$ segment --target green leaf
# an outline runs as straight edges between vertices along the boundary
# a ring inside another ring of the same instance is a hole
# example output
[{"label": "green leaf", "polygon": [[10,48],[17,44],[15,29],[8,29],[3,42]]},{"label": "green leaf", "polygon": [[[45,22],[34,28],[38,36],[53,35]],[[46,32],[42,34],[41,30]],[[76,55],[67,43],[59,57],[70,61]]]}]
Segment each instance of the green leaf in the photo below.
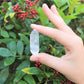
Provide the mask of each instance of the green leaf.
[{"label": "green leaf", "polygon": [[0,16],[0,21],[4,19],[4,16],[2,16],[1,18]]},{"label": "green leaf", "polygon": [[65,15],[66,16],[62,10],[58,9],[57,9],[59,13],[59,14],[64,20]]},{"label": "green leaf", "polygon": [[9,7],[13,6],[12,5],[12,2],[8,2]]},{"label": "green leaf", "polygon": [[4,17],[4,21],[7,23],[8,22],[7,19],[8,15],[9,17],[9,12],[7,12]]},{"label": "green leaf", "polygon": [[17,70],[15,74],[15,77],[13,81],[13,84],[16,84],[20,79],[21,81],[22,77],[26,74],[21,71]]},{"label": "green leaf", "polygon": [[22,55],[23,54],[24,46],[22,41],[20,39],[17,43],[17,50],[19,55]]},{"label": "green leaf", "polygon": [[65,6],[61,8],[61,11],[67,10],[66,9],[70,6],[66,5]]},{"label": "green leaf", "polygon": [[7,46],[10,50],[12,53],[14,57],[16,54],[17,49],[16,42],[12,41],[8,43]]},{"label": "green leaf", "polygon": [[42,52],[46,52],[47,51],[47,47],[46,46],[42,46],[40,51]]},{"label": "green leaf", "polygon": [[53,75],[55,74],[51,73],[44,72],[44,73],[47,77],[51,77],[49,76]]},{"label": "green leaf", "polygon": [[[31,21],[30,20],[26,18],[24,22],[26,26],[29,31],[31,30],[30,25],[31,25]],[[27,23],[27,24],[26,25],[26,23]]]},{"label": "green leaf", "polygon": [[2,6],[7,10],[9,6],[7,2],[3,2],[2,5]]},{"label": "green leaf", "polygon": [[53,80],[53,84],[60,84],[60,80],[58,83],[56,80]]},{"label": "green leaf", "polygon": [[7,44],[11,41],[15,41],[16,43],[17,39],[10,39],[6,38],[4,39],[0,39],[0,42],[3,43]]},{"label": "green leaf", "polygon": [[0,48],[0,56],[7,57],[12,56],[12,53],[6,48]]},{"label": "green leaf", "polygon": [[25,1],[26,0],[20,0],[23,5]]},{"label": "green leaf", "polygon": [[16,12],[13,12],[13,9],[12,2],[8,2],[9,7],[8,10],[11,11],[9,12],[14,14]]},{"label": "green leaf", "polygon": [[28,60],[24,61],[17,67],[17,70],[22,70],[24,68],[30,67],[30,61]]},{"label": "green leaf", "polygon": [[0,71],[0,84],[4,84],[4,83],[8,77],[9,73],[9,72],[8,68],[6,68]]},{"label": "green leaf", "polygon": [[[11,74],[11,77],[10,74],[4,84],[13,84],[14,75],[16,74]],[[10,71],[12,71],[11,69]]]},{"label": "green leaf", "polygon": [[30,67],[28,68],[22,69],[22,71],[28,74],[34,75],[39,74],[41,73],[40,69],[35,67]]},{"label": "green leaf", "polygon": [[5,38],[9,38],[9,35],[7,31],[3,30],[1,30],[1,36],[3,36]]},{"label": "green leaf", "polygon": [[77,2],[81,0],[69,0],[70,4],[69,8],[69,12],[70,14],[74,14],[74,9],[78,6],[79,2]]},{"label": "green leaf", "polygon": [[30,67],[30,61],[28,60],[24,61],[16,68],[16,70],[15,77],[13,83],[14,81],[14,84],[16,84],[16,82],[17,82],[26,74],[20,70],[22,70],[24,68]]},{"label": "green leaf", "polygon": [[28,38],[28,37],[23,34],[19,33],[19,35],[22,41],[25,41],[23,42],[27,45],[31,44],[28,42],[30,42]]},{"label": "green leaf", "polygon": [[30,75],[26,75],[25,77],[24,75],[24,80],[27,81],[28,84],[36,84],[34,78]]},{"label": "green leaf", "polygon": [[6,28],[8,30],[10,30],[14,28],[14,25],[10,24],[11,25],[7,25]]},{"label": "green leaf", "polygon": [[43,74],[38,74],[37,77],[40,82],[44,79],[42,78],[45,78],[45,75]]},{"label": "green leaf", "polygon": [[78,13],[83,12],[84,14],[84,4],[80,4],[82,5],[77,6],[76,13]]},{"label": "green leaf", "polygon": [[9,32],[9,36],[15,38],[16,40],[16,34],[13,32]]},{"label": "green leaf", "polygon": [[22,27],[20,25],[15,23],[15,27],[16,29],[20,29]]},{"label": "green leaf", "polygon": [[31,47],[27,46],[25,48],[25,53],[27,56],[30,52],[30,48]]},{"label": "green leaf", "polygon": [[0,69],[3,69],[5,67],[4,62],[4,60],[0,60]]},{"label": "green leaf", "polygon": [[37,11],[38,11],[40,19],[42,23],[42,24],[48,19],[44,12],[43,11],[43,10],[40,6]]},{"label": "green leaf", "polygon": [[24,81],[20,80],[17,84],[28,84]]},{"label": "green leaf", "polygon": [[67,3],[68,0],[54,0],[55,4],[59,7],[60,7]]},{"label": "green leaf", "polygon": [[77,31],[83,35],[83,32],[81,28],[77,28]]},{"label": "green leaf", "polygon": [[76,19],[77,17],[74,15],[69,15],[64,17],[65,21],[68,20]]},{"label": "green leaf", "polygon": [[4,65],[8,66],[12,64],[13,62],[14,64],[15,58],[16,57],[7,57],[6,59],[5,57],[4,64]]}]

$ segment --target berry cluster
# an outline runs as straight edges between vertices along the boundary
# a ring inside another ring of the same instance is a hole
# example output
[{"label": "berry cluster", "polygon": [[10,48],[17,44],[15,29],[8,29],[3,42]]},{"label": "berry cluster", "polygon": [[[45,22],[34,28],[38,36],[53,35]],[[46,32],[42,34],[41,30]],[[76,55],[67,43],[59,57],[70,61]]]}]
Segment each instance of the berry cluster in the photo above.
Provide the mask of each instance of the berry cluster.
[{"label": "berry cluster", "polygon": [[25,1],[27,2],[24,2],[30,6],[36,5],[34,4],[38,2],[38,0],[34,0],[36,1],[32,2],[28,0]]},{"label": "berry cluster", "polygon": [[34,8],[33,10],[33,6],[38,2],[38,0],[31,2],[33,1],[26,0],[25,2],[25,6],[24,10],[22,9],[20,5],[13,6],[13,11],[16,12],[15,18],[16,16],[16,18],[20,18],[24,21],[26,18],[33,19],[35,15],[36,18],[37,17],[37,13],[38,13]]},{"label": "berry cluster", "polygon": [[[67,79],[64,79],[63,82],[62,80],[60,84],[65,84],[63,83],[70,84],[75,84],[73,83]],[[58,72],[53,72],[56,78],[57,80],[57,77],[61,74]]]},{"label": "berry cluster", "polygon": [[56,78],[58,77],[59,73],[60,72],[53,72]]},{"label": "berry cluster", "polygon": [[75,84],[73,83],[67,79],[66,79],[59,84],[62,84],[66,83],[69,84]]},{"label": "berry cluster", "polygon": [[41,64],[41,63],[36,61],[36,62],[35,66],[41,70],[42,72],[43,70]]}]

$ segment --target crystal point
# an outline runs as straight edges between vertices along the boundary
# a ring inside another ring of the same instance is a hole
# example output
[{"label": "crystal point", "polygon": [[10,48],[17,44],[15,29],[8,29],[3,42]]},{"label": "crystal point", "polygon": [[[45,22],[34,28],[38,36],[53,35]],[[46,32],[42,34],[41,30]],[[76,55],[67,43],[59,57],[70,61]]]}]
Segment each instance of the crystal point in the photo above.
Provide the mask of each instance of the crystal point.
[{"label": "crystal point", "polygon": [[37,56],[39,52],[39,35],[38,31],[34,29],[31,33],[30,36],[30,50],[33,55]]}]

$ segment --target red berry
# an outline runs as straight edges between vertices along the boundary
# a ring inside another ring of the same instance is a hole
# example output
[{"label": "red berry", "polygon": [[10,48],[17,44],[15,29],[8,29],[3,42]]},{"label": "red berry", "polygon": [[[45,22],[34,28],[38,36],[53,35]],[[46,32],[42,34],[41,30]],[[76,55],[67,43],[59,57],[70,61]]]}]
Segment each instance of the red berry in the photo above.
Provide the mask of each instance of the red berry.
[{"label": "red berry", "polygon": [[48,79],[48,77],[45,78]]},{"label": "red berry", "polygon": [[17,3],[16,8],[20,8],[20,4],[19,6]]},{"label": "red berry", "polygon": [[35,64],[36,67],[39,67],[37,66],[39,65]]},{"label": "red berry", "polygon": [[6,12],[6,9],[3,8],[2,11],[5,12]]},{"label": "red berry", "polygon": [[[31,7],[34,6],[35,3],[31,2],[33,1],[26,0],[25,2],[26,4],[25,9],[28,9],[24,11],[26,12],[24,13],[21,12],[25,10],[22,10],[20,6],[20,5],[17,4],[16,6],[13,6],[13,11],[16,12],[16,16],[17,18],[21,18],[23,21],[28,17],[29,19],[33,19],[35,15],[36,18],[38,16],[35,14],[39,13],[34,9]],[[35,1],[37,2],[38,0]],[[29,15],[29,17],[27,16]],[[40,63],[39,64],[40,66]]]},{"label": "red berry", "polygon": [[26,6],[25,9],[29,9],[30,8]]},{"label": "red berry", "polygon": [[22,18],[23,22],[25,19],[26,18]]},{"label": "red berry", "polygon": [[23,11],[22,10],[18,10],[19,13]]},{"label": "red berry", "polygon": [[18,18],[18,15],[15,15],[16,18]]}]

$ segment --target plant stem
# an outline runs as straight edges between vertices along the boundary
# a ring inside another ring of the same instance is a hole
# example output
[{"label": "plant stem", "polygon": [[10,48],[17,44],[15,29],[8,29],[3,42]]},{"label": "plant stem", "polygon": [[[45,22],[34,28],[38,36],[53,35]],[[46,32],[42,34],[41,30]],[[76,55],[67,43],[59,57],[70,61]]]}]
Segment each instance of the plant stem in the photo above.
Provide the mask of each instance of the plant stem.
[{"label": "plant stem", "polygon": [[78,27],[80,28],[80,26],[81,28],[84,23],[84,19],[79,25]]},{"label": "plant stem", "polygon": [[[84,23],[84,19],[79,25],[78,28],[81,28]],[[77,34],[78,32],[76,29],[75,33]]]}]

